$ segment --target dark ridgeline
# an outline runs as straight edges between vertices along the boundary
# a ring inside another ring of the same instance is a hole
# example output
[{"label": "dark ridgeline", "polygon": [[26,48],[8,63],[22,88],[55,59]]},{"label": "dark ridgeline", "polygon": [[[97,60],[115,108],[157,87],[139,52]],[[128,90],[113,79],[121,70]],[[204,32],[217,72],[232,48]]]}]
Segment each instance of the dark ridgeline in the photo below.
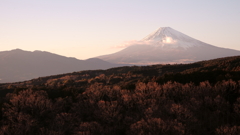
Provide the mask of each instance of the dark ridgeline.
[{"label": "dark ridgeline", "polygon": [[36,51],[32,52],[28,51],[24,51],[19,49],[15,49],[15,50],[8,51],[4,51],[0,52],[0,83],[13,82],[29,80],[35,78],[42,76],[47,76],[52,75],[72,72],[76,71],[87,70],[106,69],[114,67],[122,66],[123,65],[114,64],[95,58],[84,60],[79,60],[75,58],[71,58],[58,55],[47,52],[41,51]]},{"label": "dark ridgeline", "polygon": [[0,134],[13,135],[11,134],[26,135],[62,135],[73,134],[88,135],[93,134],[100,135],[146,134],[153,135],[157,134],[172,135],[208,135],[212,134],[223,135],[238,135],[240,130],[240,56],[236,56],[188,64],[162,65],[121,67],[104,70],[100,70],[84,71],[39,78],[23,82],[0,84],[1,99],[0,105],[1,109],[0,118]]}]

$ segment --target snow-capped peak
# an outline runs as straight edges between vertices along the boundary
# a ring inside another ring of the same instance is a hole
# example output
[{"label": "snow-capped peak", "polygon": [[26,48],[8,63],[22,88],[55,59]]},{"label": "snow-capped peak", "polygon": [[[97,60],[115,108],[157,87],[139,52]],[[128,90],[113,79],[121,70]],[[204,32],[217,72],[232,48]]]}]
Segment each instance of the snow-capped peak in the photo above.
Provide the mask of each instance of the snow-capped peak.
[{"label": "snow-capped peak", "polygon": [[198,46],[205,43],[190,37],[184,34],[169,27],[161,27],[155,31],[147,36],[148,37],[143,38],[143,40],[141,41],[151,42],[155,45],[165,47],[176,48],[180,47],[186,49],[190,47],[197,46]]}]

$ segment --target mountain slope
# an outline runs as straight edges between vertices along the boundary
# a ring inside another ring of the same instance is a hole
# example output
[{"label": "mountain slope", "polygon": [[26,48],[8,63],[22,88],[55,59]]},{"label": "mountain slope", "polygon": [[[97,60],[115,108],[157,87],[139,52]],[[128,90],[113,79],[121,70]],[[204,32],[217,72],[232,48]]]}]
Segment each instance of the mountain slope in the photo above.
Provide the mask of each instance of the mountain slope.
[{"label": "mountain slope", "polygon": [[46,76],[50,75],[59,74],[77,71],[83,70],[104,69],[120,66],[120,65],[110,63],[96,58],[92,59],[84,60],[79,60],[75,58],[70,58],[47,52],[40,51],[36,51],[32,52],[20,50],[21,49],[16,49],[16,50],[0,52],[0,83],[7,82],[22,81],[42,76]]},{"label": "mountain slope", "polygon": [[156,64],[163,63],[161,64],[170,63],[185,63],[194,62],[202,60],[207,60],[222,57],[233,56],[240,55],[240,51],[213,46],[190,37],[169,27],[160,28],[140,41],[141,45],[133,45],[113,54],[100,56],[98,58],[102,59],[109,62],[115,63],[144,65],[149,64]]},{"label": "mountain slope", "polygon": [[[202,81],[211,81],[211,77],[215,78],[214,79],[213,83],[224,80],[231,79],[235,81],[239,81],[240,77],[240,56],[235,56],[231,57],[227,57],[210,60],[206,61],[202,61],[188,64],[177,64],[169,65],[171,64],[163,65],[163,64],[144,66],[128,66],[111,68],[106,70],[88,70],[84,71],[61,74],[38,78],[22,82],[10,83],[4,84],[0,84],[0,90],[4,90],[6,88],[10,85],[18,86],[18,87],[22,86],[26,87],[33,86],[41,84],[45,84],[45,87],[53,87],[46,83],[56,82],[63,82],[62,83],[70,80],[76,82],[70,86],[75,86],[78,88],[88,86],[97,82],[106,85],[114,85],[116,84],[121,86],[126,83],[142,81],[142,80],[149,81],[154,81],[151,79],[156,78],[153,80],[166,80],[162,83],[166,83],[168,81],[175,81],[180,82],[177,77],[187,75],[191,75],[196,73],[200,73],[197,77],[195,76],[190,80],[187,78],[179,78],[185,83],[195,82],[198,83]],[[217,75],[211,76],[213,72],[217,72]],[[62,87],[60,86],[54,85],[54,87]],[[208,73],[208,75],[205,74]],[[171,76],[171,78],[168,77]]]}]

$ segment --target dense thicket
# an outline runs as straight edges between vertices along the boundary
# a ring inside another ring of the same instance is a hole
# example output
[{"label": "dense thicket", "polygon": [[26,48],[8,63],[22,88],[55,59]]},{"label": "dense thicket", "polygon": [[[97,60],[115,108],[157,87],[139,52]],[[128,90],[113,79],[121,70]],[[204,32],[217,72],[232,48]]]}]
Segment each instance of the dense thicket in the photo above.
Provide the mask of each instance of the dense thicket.
[{"label": "dense thicket", "polygon": [[190,64],[168,65],[163,65],[123,67],[106,70],[84,71],[67,74],[39,78],[24,82],[4,84],[0,84],[1,99],[0,102],[1,111],[0,116],[0,134],[4,134],[8,135],[17,134],[30,135],[34,134],[45,135],[55,135],[78,134],[82,135],[95,134],[120,134],[147,134],[152,135],[156,134],[189,135],[215,134],[220,135],[239,134],[240,126],[240,57],[230,57]]}]

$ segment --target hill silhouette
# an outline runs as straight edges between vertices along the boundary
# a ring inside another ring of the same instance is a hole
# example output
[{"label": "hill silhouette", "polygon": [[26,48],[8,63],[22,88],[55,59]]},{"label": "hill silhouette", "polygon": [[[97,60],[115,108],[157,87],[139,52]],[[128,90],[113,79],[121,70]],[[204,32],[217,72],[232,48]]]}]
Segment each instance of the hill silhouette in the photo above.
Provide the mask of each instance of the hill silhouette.
[{"label": "hill silhouette", "polygon": [[26,51],[19,49],[14,49],[16,50],[6,51],[0,52],[0,83],[9,82],[14,82],[28,80],[42,76],[45,76],[71,72],[85,70],[102,69],[106,69],[114,67],[122,66],[123,65],[113,64],[96,58],[92,59],[84,60],[79,60],[75,58],[66,57],[59,55],[43,51],[33,51],[35,52]]}]

